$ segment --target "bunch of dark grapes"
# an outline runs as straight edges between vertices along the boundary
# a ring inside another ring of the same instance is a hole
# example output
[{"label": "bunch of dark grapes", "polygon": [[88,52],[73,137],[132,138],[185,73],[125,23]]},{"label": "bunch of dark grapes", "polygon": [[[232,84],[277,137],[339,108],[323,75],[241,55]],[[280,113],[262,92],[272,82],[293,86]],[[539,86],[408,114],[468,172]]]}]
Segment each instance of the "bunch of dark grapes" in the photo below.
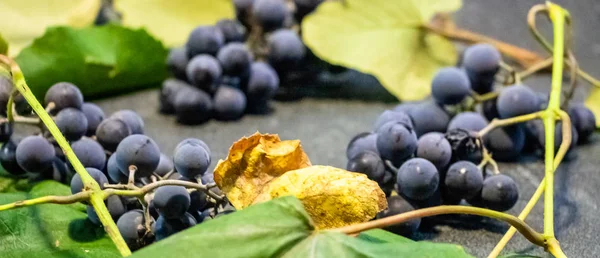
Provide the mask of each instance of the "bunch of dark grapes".
[{"label": "bunch of dark grapes", "polygon": [[296,0],[294,9],[284,0],[252,0],[235,1],[237,20],[225,19],[219,21],[214,25],[202,25],[192,31],[185,46],[171,49],[166,63],[173,77],[163,82],[160,97],[160,112],[166,114],[174,114],[178,122],[184,124],[201,124],[213,118],[224,121],[237,120],[246,113],[263,114],[270,112],[269,102],[278,90],[281,78],[298,65],[305,57],[307,51],[298,33],[292,29],[307,14],[314,10],[322,1]]},{"label": "bunch of dark grapes", "polygon": [[[181,180],[205,185],[214,182],[212,173],[207,172],[211,162],[211,153],[207,144],[201,140],[193,138],[185,139],[176,146],[172,159],[162,153],[154,140],[144,134],[144,120],[133,110],[120,110],[107,117],[98,105],[85,102],[80,90],[72,83],[62,82],[51,86],[45,96],[44,102],[55,123],[70,145],[74,153],[93,179],[103,188],[116,184],[127,185],[132,178],[134,187],[140,187],[160,180]],[[147,207],[136,199],[114,195],[107,198],[105,202],[112,219],[116,221],[120,232],[133,250],[169,236],[205,220],[236,211],[226,200],[221,202],[209,197],[206,192],[167,184],[146,195]],[[50,179],[69,184],[73,195],[85,189],[81,178],[75,171],[52,136],[41,123],[35,123],[37,118],[22,98],[16,98],[16,122],[28,120],[40,126],[40,132],[22,138],[13,134],[13,124],[3,118],[0,128],[0,164],[5,171],[17,177],[27,177],[34,181]],[[13,86],[10,80],[1,78],[0,83],[0,106],[6,107]],[[87,206],[88,219],[94,224],[101,225],[100,221],[92,206]],[[2,114],[6,116],[6,110],[2,110]]]},{"label": "bunch of dark grapes", "polygon": [[[463,204],[503,211],[511,209],[519,198],[517,183],[509,176],[501,173],[495,168],[488,172],[488,166],[481,163],[485,148],[493,159],[501,161],[516,161],[524,154],[540,155],[543,151],[545,143],[543,123],[539,120],[493,129],[482,137],[477,133],[487,126],[492,119],[505,119],[542,110],[547,100],[523,84],[504,86],[495,85],[495,78],[499,70],[500,54],[494,47],[486,44],[477,44],[466,49],[461,67],[450,67],[439,69],[432,82],[431,98],[420,102],[402,103],[392,110],[386,110],[377,118],[372,131],[358,134],[349,143],[347,149],[347,170],[366,174],[370,179],[377,181],[388,196],[388,209],[380,213],[377,217],[387,217],[415,209],[446,204],[450,205]],[[568,111],[573,124],[571,149],[576,143],[586,143],[594,131],[596,122],[593,113],[581,104],[572,104]],[[419,226],[421,220],[413,220],[387,229],[393,232],[404,235],[411,235]],[[496,98],[479,103],[470,100],[474,95],[491,93],[496,90],[498,94]],[[562,140],[562,129],[558,121],[555,136],[555,150]]]}]

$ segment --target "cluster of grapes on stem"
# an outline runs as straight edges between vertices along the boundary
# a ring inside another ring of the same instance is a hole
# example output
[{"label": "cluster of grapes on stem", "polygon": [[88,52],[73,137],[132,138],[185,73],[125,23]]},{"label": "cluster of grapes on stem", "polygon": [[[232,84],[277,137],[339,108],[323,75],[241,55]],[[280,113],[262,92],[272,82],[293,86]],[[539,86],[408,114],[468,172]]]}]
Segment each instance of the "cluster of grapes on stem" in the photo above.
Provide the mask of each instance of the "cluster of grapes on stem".
[{"label": "cluster of grapes on stem", "polygon": [[167,65],[173,77],[164,81],[159,98],[161,114],[175,114],[178,122],[184,124],[201,124],[213,118],[224,121],[237,120],[246,113],[257,114],[265,114],[270,112],[269,100],[275,95],[279,87],[280,79],[285,77],[287,73],[302,61],[307,51],[297,31],[292,28],[307,14],[313,10],[322,1],[295,1],[294,6],[283,0],[235,0],[237,19],[222,19],[214,25],[205,25],[195,28],[190,34],[185,46],[171,49],[167,61]]},{"label": "cluster of grapes on stem", "polygon": [[[499,127],[494,122],[544,110],[548,101],[548,95],[538,94],[520,82],[510,85],[496,85],[499,78],[502,62],[500,53],[489,44],[477,44],[466,48],[461,61],[456,67],[441,68],[434,77],[431,86],[431,99],[400,104],[393,109],[384,111],[376,120],[372,131],[358,134],[349,143],[347,149],[347,170],[366,174],[370,179],[377,181],[388,196],[388,209],[378,214],[378,219],[422,208],[437,206],[462,204],[502,211],[512,209],[519,197],[517,183],[509,176],[501,173],[495,161],[518,161],[523,154],[538,155],[543,152],[545,144],[544,127],[541,119]],[[572,104],[567,108],[572,121],[572,144],[569,149],[569,154],[577,143],[585,144],[595,129],[596,122],[593,113],[581,104]],[[408,236],[418,229],[421,219],[414,220],[388,227],[389,231]],[[555,133],[555,152],[562,141],[562,126],[558,120]]]},{"label": "cluster of grapes on stem", "polygon": [[[215,186],[211,173],[206,173],[211,162],[211,154],[208,145],[200,139],[188,138],[178,144],[171,158],[162,153],[156,143],[144,133],[144,120],[132,110],[120,110],[107,117],[102,109],[93,103],[85,102],[81,92],[73,83],[61,82],[50,87],[44,98],[46,109],[89,175],[97,182],[101,189],[126,192],[111,192],[105,200],[110,215],[130,248],[135,250],[156,240],[160,240],[203,221],[235,211]],[[21,96],[15,93],[12,81],[2,76],[0,80],[0,105],[2,113],[8,117],[2,120],[0,134],[2,145],[0,149],[0,163],[5,171],[16,177],[39,181],[48,179],[70,184],[73,197],[85,190],[84,183],[40,119],[34,116],[30,107]],[[14,123],[23,123],[40,127],[38,132],[23,138],[13,132]],[[95,225],[102,225],[92,205],[87,205],[88,219]],[[9,102],[13,103],[10,112],[6,112]]]}]

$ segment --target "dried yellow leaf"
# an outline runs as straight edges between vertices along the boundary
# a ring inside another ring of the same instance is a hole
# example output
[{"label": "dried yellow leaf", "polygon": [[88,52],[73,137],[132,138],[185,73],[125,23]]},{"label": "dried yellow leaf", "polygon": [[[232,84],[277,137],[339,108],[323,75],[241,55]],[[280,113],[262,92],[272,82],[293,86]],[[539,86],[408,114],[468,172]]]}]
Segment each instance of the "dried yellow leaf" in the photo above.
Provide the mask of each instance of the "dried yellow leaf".
[{"label": "dried yellow leaf", "polygon": [[229,200],[237,209],[242,209],[252,204],[254,200],[260,193],[266,184],[288,171],[310,166],[311,164],[308,158],[302,149],[299,140],[281,141],[278,135],[256,133],[249,137],[244,137],[232,145],[226,160],[220,160],[216,167],[214,174],[215,181],[221,190],[226,193]]},{"label": "dried yellow leaf", "polygon": [[376,182],[370,180],[363,174],[350,172],[342,169],[326,166],[311,166],[310,161],[302,149],[299,140],[281,141],[277,135],[266,134],[262,135],[257,133],[249,137],[244,137],[231,146],[227,160],[220,160],[214,172],[215,181],[231,202],[238,209],[242,209],[256,203],[267,201],[274,198],[291,195],[300,199],[311,216],[317,228],[322,229],[341,227],[370,220],[380,211],[387,207],[385,195]]},{"label": "dried yellow leaf", "polygon": [[287,172],[269,183],[259,196],[255,199],[254,203],[264,202],[274,198],[291,195],[300,199],[307,211],[312,217],[316,227],[320,229],[335,228],[370,220],[380,211],[388,207],[385,195],[376,182],[368,179],[366,175],[328,166],[313,166]]}]

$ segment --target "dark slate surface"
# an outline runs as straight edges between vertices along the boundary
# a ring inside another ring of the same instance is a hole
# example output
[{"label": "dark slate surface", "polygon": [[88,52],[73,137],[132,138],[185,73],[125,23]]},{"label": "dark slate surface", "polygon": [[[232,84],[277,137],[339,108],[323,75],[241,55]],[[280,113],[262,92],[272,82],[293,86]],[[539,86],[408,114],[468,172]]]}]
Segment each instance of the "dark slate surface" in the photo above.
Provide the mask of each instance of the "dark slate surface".
[{"label": "dark slate surface", "polygon": [[[170,155],[178,142],[187,137],[197,137],[205,140],[213,150],[213,168],[218,159],[225,157],[231,143],[243,136],[259,131],[279,134],[282,139],[300,139],[313,164],[319,164],[346,167],[345,146],[352,136],[360,132],[369,130],[377,115],[394,104],[390,104],[345,100],[307,99],[295,102],[275,102],[276,112],[270,116],[246,116],[241,121],[228,123],[213,121],[201,126],[178,126],[172,117],[157,114],[157,91],[146,91],[130,95],[98,101],[107,113],[126,108],[132,109],[141,114],[146,124],[146,133],[155,139],[164,152]],[[566,254],[570,257],[600,257],[600,246],[599,227],[597,221],[600,202],[597,195],[600,184],[600,144],[581,146],[577,151],[578,159],[563,164],[556,173],[556,234]],[[543,1],[516,1],[468,0],[457,16],[457,22],[460,26],[498,38],[531,49],[543,52],[529,34],[525,21],[526,14],[530,6]],[[465,223],[453,225],[440,225],[420,233],[415,237],[438,242],[447,242],[464,245],[476,257],[486,257],[507,228],[503,223],[487,220],[475,220],[471,218]],[[576,53],[582,66],[595,76],[600,76],[599,65],[600,46],[597,33],[600,19],[600,2],[592,0],[560,1],[570,9],[574,19],[576,39]],[[529,161],[516,164],[501,164],[501,171],[512,176],[517,180],[520,191],[519,203],[509,212],[516,215],[525,205],[543,176],[542,162]],[[526,239],[517,234],[506,249],[513,252],[528,251],[542,255],[543,250],[530,244]],[[526,221],[538,230],[542,230],[542,206],[540,202]],[[549,87],[549,77],[541,76],[525,82],[542,92]],[[576,95],[579,100],[584,99],[585,91],[581,91]],[[368,79],[348,81],[349,85],[357,81],[373,82]]]}]

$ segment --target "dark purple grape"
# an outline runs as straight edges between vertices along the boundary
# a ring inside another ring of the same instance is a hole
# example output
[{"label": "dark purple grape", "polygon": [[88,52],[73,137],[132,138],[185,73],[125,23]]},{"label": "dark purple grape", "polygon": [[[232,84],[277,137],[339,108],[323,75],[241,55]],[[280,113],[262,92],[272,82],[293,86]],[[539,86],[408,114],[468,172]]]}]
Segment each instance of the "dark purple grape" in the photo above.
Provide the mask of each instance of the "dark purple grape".
[{"label": "dark purple grape", "polygon": [[87,125],[88,123],[87,129],[86,136],[90,136],[95,135],[98,126],[105,118],[105,114],[101,108],[95,104],[86,102],[82,105],[81,109],[82,111],[85,115],[87,120]]},{"label": "dark purple grape", "polygon": [[[186,46],[188,57],[191,59],[197,55],[206,54],[214,56],[223,45],[225,41],[224,36],[220,29],[214,26],[199,26],[192,31],[185,46]],[[189,75],[187,79],[191,79]]]}]

